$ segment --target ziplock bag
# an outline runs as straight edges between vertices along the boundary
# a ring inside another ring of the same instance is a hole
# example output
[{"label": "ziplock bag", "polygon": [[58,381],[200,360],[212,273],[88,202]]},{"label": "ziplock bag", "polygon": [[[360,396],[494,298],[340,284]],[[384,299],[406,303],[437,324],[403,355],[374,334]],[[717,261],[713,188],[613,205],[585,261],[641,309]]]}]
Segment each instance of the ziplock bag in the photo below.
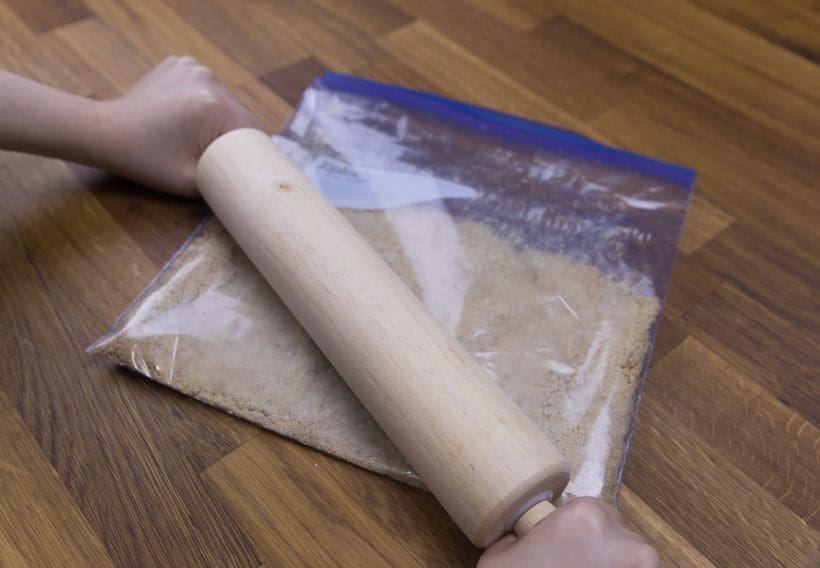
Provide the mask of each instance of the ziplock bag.
[{"label": "ziplock bag", "polygon": [[[572,476],[566,495],[589,495],[615,500],[655,333],[693,183],[692,170],[608,147],[570,132],[433,95],[328,72],[307,89],[292,120],[274,140],[346,216],[422,300],[446,330],[458,337],[505,392],[548,434],[571,464]],[[89,348],[154,380],[272,430],[366,468],[418,486],[422,483],[216,219],[207,218],[107,334]]]}]

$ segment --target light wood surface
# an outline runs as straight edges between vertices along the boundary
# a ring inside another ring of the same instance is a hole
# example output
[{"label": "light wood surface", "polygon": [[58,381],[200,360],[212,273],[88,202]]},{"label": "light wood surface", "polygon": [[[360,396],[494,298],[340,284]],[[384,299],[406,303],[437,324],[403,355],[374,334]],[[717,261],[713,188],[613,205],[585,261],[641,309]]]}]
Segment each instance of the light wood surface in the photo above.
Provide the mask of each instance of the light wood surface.
[{"label": "light wood surface", "polygon": [[[628,463],[621,508],[627,523],[652,539],[668,566],[817,566],[818,556],[820,297],[819,227],[820,13],[812,1],[719,0],[590,2],[578,0],[316,0],[228,3],[211,0],[11,0],[0,4],[0,65],[57,86],[97,97],[113,96],[168,54],[192,54],[213,68],[273,130],[281,125],[304,86],[324,69],[339,70],[454,96],[582,131],[618,145],[698,168],[697,188],[672,281]],[[239,566],[471,566],[479,554],[431,496],[324,456],[89,358],[82,352],[148,282],[204,215],[205,205],[163,197],[93,171],[39,158],[0,153],[0,446],[0,565]]]}]

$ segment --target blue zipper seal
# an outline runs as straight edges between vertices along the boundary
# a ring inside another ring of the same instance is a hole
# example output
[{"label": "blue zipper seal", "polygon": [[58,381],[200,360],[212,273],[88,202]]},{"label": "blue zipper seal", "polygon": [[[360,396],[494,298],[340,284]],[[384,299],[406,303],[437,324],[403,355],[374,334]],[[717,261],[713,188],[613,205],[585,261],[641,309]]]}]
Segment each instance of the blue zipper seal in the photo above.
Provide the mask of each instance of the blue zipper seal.
[{"label": "blue zipper seal", "polygon": [[643,172],[689,188],[694,185],[695,171],[688,167],[647,157],[606,145],[571,131],[429,93],[334,72],[326,72],[314,81],[314,86],[332,88],[367,96],[374,96],[390,101],[420,109],[460,124],[487,132],[506,139],[535,145],[554,152],[570,154],[589,159],[618,165]]}]

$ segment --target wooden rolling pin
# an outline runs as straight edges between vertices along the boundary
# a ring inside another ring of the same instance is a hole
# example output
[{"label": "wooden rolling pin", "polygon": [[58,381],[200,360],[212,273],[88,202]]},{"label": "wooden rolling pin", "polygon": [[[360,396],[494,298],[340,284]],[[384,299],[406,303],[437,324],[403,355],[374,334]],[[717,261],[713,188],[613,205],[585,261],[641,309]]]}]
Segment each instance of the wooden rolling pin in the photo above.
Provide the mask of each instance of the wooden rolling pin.
[{"label": "wooden rolling pin", "polygon": [[420,301],[340,213],[260,130],[240,129],[222,135],[208,147],[198,163],[198,188],[209,206],[435,496],[474,544],[484,548],[512,529],[520,536],[554,510],[549,501],[561,492],[569,480],[568,465],[552,442],[509,400],[458,341],[445,332]]}]

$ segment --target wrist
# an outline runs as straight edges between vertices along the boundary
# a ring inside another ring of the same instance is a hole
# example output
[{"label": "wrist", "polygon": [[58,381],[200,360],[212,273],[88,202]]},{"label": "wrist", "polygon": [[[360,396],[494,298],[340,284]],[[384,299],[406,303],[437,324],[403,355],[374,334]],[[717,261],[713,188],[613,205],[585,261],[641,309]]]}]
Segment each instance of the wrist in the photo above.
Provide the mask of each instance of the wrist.
[{"label": "wrist", "polygon": [[121,122],[122,114],[120,99],[102,100],[97,100],[85,98],[79,104],[77,115],[82,124],[75,131],[74,150],[75,156],[66,158],[88,165],[118,173],[122,170],[124,163],[122,156],[123,143],[124,139],[123,126]]}]

